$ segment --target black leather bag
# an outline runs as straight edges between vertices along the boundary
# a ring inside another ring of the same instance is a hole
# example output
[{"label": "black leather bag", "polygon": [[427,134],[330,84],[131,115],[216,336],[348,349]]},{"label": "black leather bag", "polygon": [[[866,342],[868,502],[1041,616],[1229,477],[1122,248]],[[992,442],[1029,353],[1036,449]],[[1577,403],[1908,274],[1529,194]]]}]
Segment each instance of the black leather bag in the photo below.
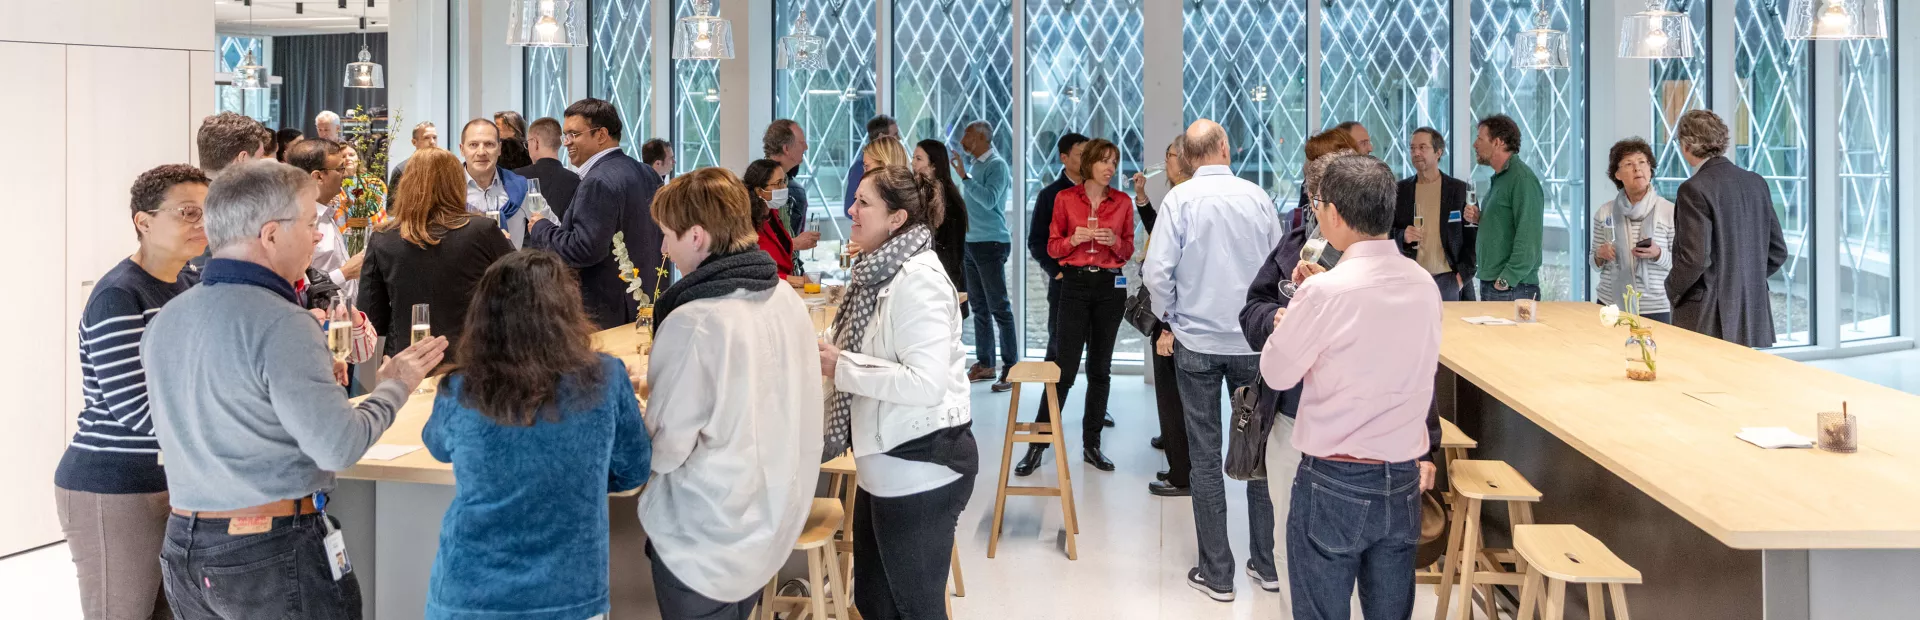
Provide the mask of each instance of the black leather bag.
[{"label": "black leather bag", "polygon": [[1145,286],[1141,286],[1128,297],[1123,311],[1123,315],[1128,324],[1150,339],[1155,336],[1155,330],[1158,323],[1158,317],[1153,313],[1149,292]]},{"label": "black leather bag", "polygon": [[1225,472],[1227,476],[1240,481],[1263,480],[1267,478],[1264,457],[1274,420],[1271,415],[1262,415],[1258,406],[1259,386],[1247,386],[1235,389],[1231,397],[1232,412],[1228,449],[1225,459]]}]

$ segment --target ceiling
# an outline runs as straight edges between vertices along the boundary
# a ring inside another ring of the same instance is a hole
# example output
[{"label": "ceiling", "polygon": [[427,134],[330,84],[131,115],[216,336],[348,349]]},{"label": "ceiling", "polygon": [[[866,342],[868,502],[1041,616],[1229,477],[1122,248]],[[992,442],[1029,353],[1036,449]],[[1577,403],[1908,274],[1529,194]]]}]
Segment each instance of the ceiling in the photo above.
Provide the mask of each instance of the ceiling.
[{"label": "ceiling", "polygon": [[[363,11],[368,20],[368,32],[388,32],[388,7],[394,0],[376,0],[373,7],[366,7],[366,0],[347,0],[345,9],[340,9],[340,0],[323,0],[300,2],[292,0],[254,0],[251,7],[245,5],[242,0],[212,0],[215,8],[216,30],[223,33],[280,36],[353,33],[359,31],[359,21]],[[253,17],[249,26],[249,8]],[[304,13],[296,12],[303,7]]]}]

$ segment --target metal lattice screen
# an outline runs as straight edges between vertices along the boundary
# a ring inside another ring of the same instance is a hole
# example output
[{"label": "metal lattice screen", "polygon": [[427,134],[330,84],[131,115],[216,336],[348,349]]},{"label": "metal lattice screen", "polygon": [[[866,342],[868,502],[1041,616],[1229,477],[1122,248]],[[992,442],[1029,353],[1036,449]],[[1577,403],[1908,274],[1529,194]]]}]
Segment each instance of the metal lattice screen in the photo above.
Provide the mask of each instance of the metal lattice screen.
[{"label": "metal lattice screen", "polygon": [[1323,4],[1321,46],[1321,124],[1330,127],[1345,121],[1358,121],[1368,129],[1373,145],[1373,154],[1389,164],[1400,177],[1413,175],[1406,145],[1413,130],[1425,126],[1439,128],[1446,134],[1451,112],[1451,3],[1444,0],[1405,2],[1398,0],[1354,0]]},{"label": "metal lattice screen", "polygon": [[961,132],[968,123],[979,119],[993,126],[993,143],[1002,155],[1011,157],[1012,123],[1011,7],[998,2],[960,2],[953,0],[897,0],[894,5],[894,110],[907,144],[927,139],[941,140],[955,152]]},{"label": "metal lattice screen", "polygon": [[[1687,13],[1694,43],[1693,57],[1683,59],[1651,60],[1649,104],[1652,112],[1652,123],[1647,137],[1655,152],[1654,191],[1670,199],[1676,196],[1678,187],[1691,175],[1673,134],[1681,116],[1690,110],[1707,108],[1711,90],[1711,2],[1704,0],[1672,0],[1667,5],[1669,9]],[[1611,184],[1610,178],[1599,181]]]},{"label": "metal lattice screen", "polygon": [[1739,0],[1736,12],[1735,74],[1740,100],[1736,118],[1732,119],[1733,161],[1767,179],[1790,253],[1786,265],[1770,279],[1772,311],[1778,346],[1815,345],[1812,330],[1811,286],[1813,275],[1813,215],[1808,205],[1811,192],[1808,111],[1811,84],[1808,51],[1805,42],[1785,40],[1777,3],[1764,0]]},{"label": "metal lattice screen", "polygon": [[[718,165],[720,135],[719,116],[722,103],[719,91],[718,68],[721,61],[699,60],[673,61],[673,141],[676,152],[676,172],[682,173],[705,167]],[[694,0],[677,0],[675,8],[675,20],[693,15]],[[723,16],[719,6],[714,6],[710,15]]]},{"label": "metal lattice screen", "polygon": [[[1184,119],[1189,123],[1202,117],[1217,121],[1227,130],[1236,174],[1264,187],[1272,196],[1294,196],[1305,161],[1300,148],[1308,134],[1305,11],[1305,0],[1282,0],[1271,2],[1209,2],[1186,6],[1183,34],[1183,87],[1185,92]],[[1156,153],[1166,145],[1155,145]]]},{"label": "metal lattice screen", "polygon": [[1057,137],[1071,131],[1113,142],[1120,147],[1122,171],[1141,170],[1144,95],[1142,14],[1136,0],[1032,0],[1027,3],[1026,27],[1027,145],[1027,191],[1030,196],[1057,176],[1058,159],[1054,151]]},{"label": "metal lattice screen", "polygon": [[[216,112],[232,111],[246,115],[275,129],[278,122],[278,86],[262,91],[247,91],[228,85],[218,85],[216,89]],[[221,34],[217,36],[216,72],[231,73],[241,62],[246,52],[253,51],[256,62],[268,66],[266,39],[262,37],[240,36]]]},{"label": "metal lattice screen", "polygon": [[874,0],[776,0],[774,7],[774,47],[779,37],[789,35],[799,11],[807,11],[813,34],[825,38],[826,68],[819,70],[774,70],[774,116],[796,120],[805,132],[810,147],[794,179],[806,187],[810,206],[844,205],[846,178],[864,143],[866,122],[876,113]]},{"label": "metal lattice screen", "polygon": [[570,48],[529,47],[524,50],[523,63],[523,114],[529,123],[541,117],[550,117],[560,120],[569,101],[567,90]]},{"label": "metal lattice screen", "polygon": [[1896,120],[1895,113],[1893,38],[1839,44],[1838,82],[1841,90],[1837,132],[1841,212],[1839,304],[1842,341],[1891,336],[1896,333],[1897,258],[1894,227],[1896,223],[1894,180]]},{"label": "metal lattice screen", "polygon": [[[1517,156],[1539,175],[1547,200],[1540,285],[1543,299],[1564,300],[1585,297],[1586,279],[1587,148],[1587,7],[1584,0],[1545,0],[1537,5],[1527,0],[1484,0],[1475,4],[1473,13],[1470,109],[1475,119],[1503,113],[1513,118],[1520,127],[1523,142]],[[1552,27],[1570,33],[1572,68],[1544,71],[1513,69],[1512,34],[1532,28],[1537,6],[1544,6],[1552,18]],[[1475,182],[1484,192],[1492,173],[1487,166],[1477,166],[1474,172]]]},{"label": "metal lattice screen", "polygon": [[623,126],[622,144],[629,150],[636,149],[654,134],[651,124],[652,99],[651,0],[592,0],[590,4],[590,43],[588,49],[588,95],[614,104]]}]

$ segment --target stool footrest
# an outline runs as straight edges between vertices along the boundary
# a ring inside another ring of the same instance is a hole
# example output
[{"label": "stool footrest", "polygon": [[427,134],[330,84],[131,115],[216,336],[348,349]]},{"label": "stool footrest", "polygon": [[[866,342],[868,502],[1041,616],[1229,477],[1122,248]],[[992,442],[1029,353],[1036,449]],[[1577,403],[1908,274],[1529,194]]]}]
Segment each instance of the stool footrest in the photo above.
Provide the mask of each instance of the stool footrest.
[{"label": "stool footrest", "polygon": [[1012,443],[1021,443],[1052,444],[1053,442],[1052,435],[1046,434],[1028,434],[1024,435],[1018,434],[1014,434],[1011,439]]},{"label": "stool footrest", "polygon": [[1060,496],[1063,492],[1057,487],[1036,487],[1008,486],[1006,489],[1006,495],[1027,496]]},{"label": "stool footrest", "polygon": [[[1014,424],[1012,430],[1016,433],[1024,433],[1050,435],[1054,434],[1052,424],[1035,422],[1033,423],[1018,423]],[[1020,435],[1016,434],[1016,437]]]}]

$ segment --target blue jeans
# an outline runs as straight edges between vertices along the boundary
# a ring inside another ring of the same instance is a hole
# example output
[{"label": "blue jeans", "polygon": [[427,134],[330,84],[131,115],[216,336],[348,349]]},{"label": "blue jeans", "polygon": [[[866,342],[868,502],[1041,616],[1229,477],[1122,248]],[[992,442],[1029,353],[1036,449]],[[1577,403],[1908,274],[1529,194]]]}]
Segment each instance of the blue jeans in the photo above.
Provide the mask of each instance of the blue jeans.
[{"label": "blue jeans", "polygon": [[362,598],[355,574],[350,572],[337,581],[333,580],[323,542],[326,532],[322,515],[311,513],[295,517],[275,517],[267,532],[244,535],[228,535],[228,520],[170,515],[160,556],[164,588],[174,616],[180,620],[236,620],[260,618],[298,618],[316,620],[357,620],[362,617]]},{"label": "blue jeans", "polygon": [[[1188,436],[1192,500],[1198,545],[1201,576],[1211,585],[1232,585],[1234,578],[1234,558],[1228,539],[1222,451],[1223,441],[1222,381],[1232,388],[1254,385],[1259,379],[1259,355],[1213,355],[1189,350],[1176,339],[1173,356]],[[1274,510],[1266,480],[1246,482],[1247,489],[1252,565],[1263,576],[1274,576],[1276,572],[1274,557]]]},{"label": "blue jeans", "polygon": [[1509,290],[1503,291],[1497,290],[1493,281],[1482,280],[1480,284],[1480,300],[1489,302],[1512,301],[1522,298],[1540,300],[1540,289],[1538,284],[1528,284],[1520,283],[1510,284]]},{"label": "blue jeans", "polygon": [[1345,620],[1351,617],[1350,599],[1357,586],[1363,617],[1369,620],[1403,620],[1411,616],[1415,591],[1414,564],[1420,529],[1420,507],[1417,464],[1413,461],[1388,464],[1363,464],[1326,460],[1304,455],[1297,471],[1286,532],[1293,615],[1298,620]]},{"label": "blue jeans", "polygon": [[979,365],[993,367],[996,348],[995,325],[999,328],[997,341],[1003,368],[1010,368],[1016,363],[1018,351],[1015,344],[1014,320],[1006,285],[1005,266],[1009,256],[1010,244],[1005,242],[970,242],[965,244],[964,269],[965,284],[975,325],[975,343]]}]

